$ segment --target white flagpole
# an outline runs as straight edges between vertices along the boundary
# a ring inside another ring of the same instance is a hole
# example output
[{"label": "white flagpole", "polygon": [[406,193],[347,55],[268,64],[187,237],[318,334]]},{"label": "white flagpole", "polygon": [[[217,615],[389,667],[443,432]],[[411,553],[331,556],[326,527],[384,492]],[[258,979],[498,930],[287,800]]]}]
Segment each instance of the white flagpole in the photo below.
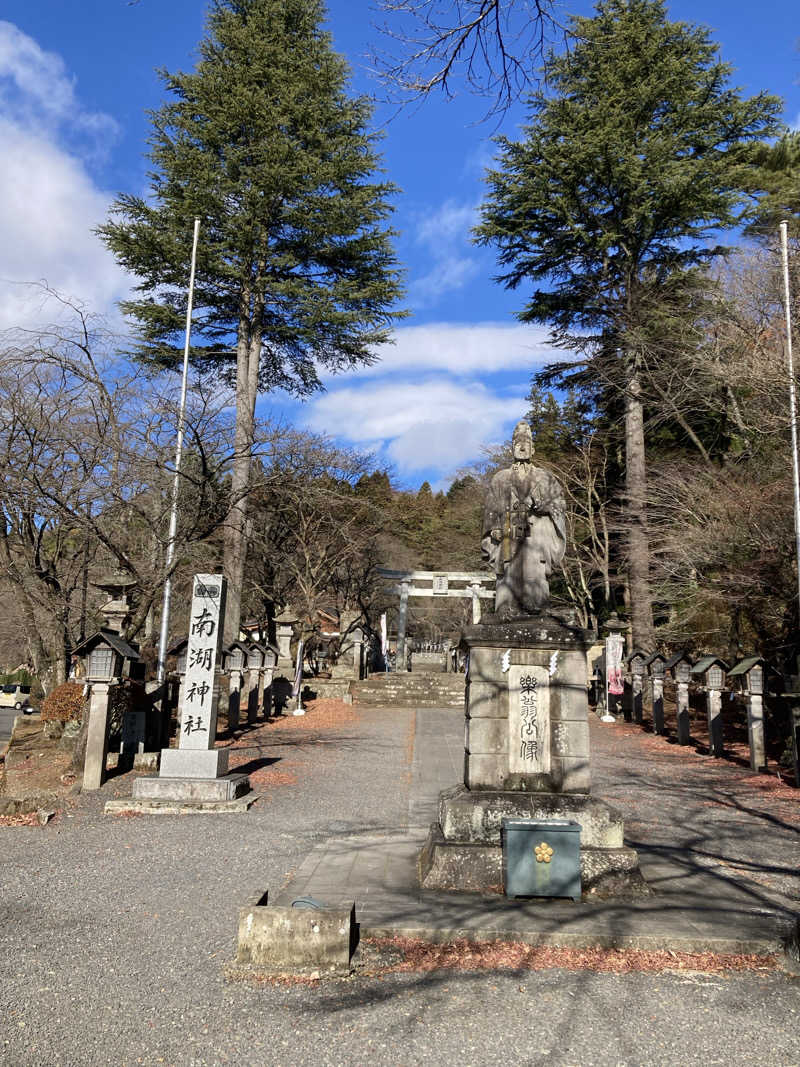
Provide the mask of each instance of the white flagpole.
[{"label": "white flagpole", "polygon": [[190,340],[196,260],[200,226],[200,219],[195,217],[187,305],[183,367],[175,459],[175,471],[172,492],[170,520],[165,565],[167,573],[164,588],[158,658],[157,681],[159,685],[163,683],[166,671],[166,650],[168,638],[171,600],[171,577],[168,573],[174,559],[177,528],[177,513],[184,430],[189,360]]},{"label": "white flagpole", "polygon": [[786,220],[780,223],[786,328],[786,352],[789,382],[791,438],[794,498],[794,517],[795,523],[798,590],[799,603],[800,605],[800,472],[798,468],[798,453],[795,379],[793,365],[792,330],[788,251],[788,228]]},{"label": "white flagpole", "polygon": [[304,715],[305,709],[302,704],[302,698],[301,694],[302,688],[302,670],[304,642],[300,640],[298,645],[297,654],[295,680],[292,693],[297,702],[292,714],[295,716]]}]

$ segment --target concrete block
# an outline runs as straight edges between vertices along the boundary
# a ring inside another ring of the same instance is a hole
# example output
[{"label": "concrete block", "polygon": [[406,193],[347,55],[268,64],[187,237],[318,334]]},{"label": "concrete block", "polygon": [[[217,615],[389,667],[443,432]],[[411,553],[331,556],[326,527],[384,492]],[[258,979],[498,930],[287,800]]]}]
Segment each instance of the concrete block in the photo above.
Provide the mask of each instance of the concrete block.
[{"label": "concrete block", "polygon": [[461,785],[440,793],[439,806],[439,822],[446,840],[499,845],[502,819],[571,819],[581,825],[581,842],[583,847],[622,848],[623,842],[623,820],[619,811],[601,800],[588,796],[550,793],[471,792]]},{"label": "concrete block", "polygon": [[357,943],[357,928],[354,901],[336,907],[304,908],[269,906],[264,896],[258,903],[240,909],[238,934],[237,963],[274,973],[297,973],[320,972],[344,974],[349,973],[351,957]]},{"label": "concrete block", "polygon": [[554,757],[577,757],[585,759],[589,759],[589,747],[590,743],[588,722],[584,721],[560,720],[552,725],[551,736],[552,753]]},{"label": "concrete block", "polygon": [[233,800],[250,790],[249,776],[242,774],[230,774],[212,779],[208,778],[200,779],[157,777],[139,778],[134,781],[132,793],[135,799],[151,799],[199,803],[213,803]]},{"label": "concrete block", "polygon": [[589,793],[591,786],[591,773],[588,755],[584,757],[557,757],[552,760],[551,773],[557,790],[569,793]]},{"label": "concrete block", "polygon": [[[503,892],[503,854],[501,846],[447,841],[443,838],[440,827],[435,823],[418,858],[418,872],[421,886],[425,889],[464,892]],[[629,848],[581,848],[580,855],[582,893],[590,896],[632,898],[649,895],[651,891],[639,871],[637,851]]]},{"label": "concrete block", "polygon": [[493,755],[508,754],[508,720],[504,718],[480,718],[466,720],[467,732],[466,747],[470,754],[486,754]]},{"label": "concrete block", "polygon": [[505,714],[505,702],[506,684],[492,681],[476,681],[470,680],[466,689],[466,714],[471,718],[496,718]]},{"label": "concrete block", "polygon": [[161,776],[167,778],[212,779],[226,774],[228,769],[228,749],[193,749],[179,748],[177,749],[163,749],[161,755]]},{"label": "concrete block", "polygon": [[500,789],[507,774],[508,768],[508,758],[506,754],[498,755],[474,755],[470,753],[465,756],[465,783],[469,789]]}]

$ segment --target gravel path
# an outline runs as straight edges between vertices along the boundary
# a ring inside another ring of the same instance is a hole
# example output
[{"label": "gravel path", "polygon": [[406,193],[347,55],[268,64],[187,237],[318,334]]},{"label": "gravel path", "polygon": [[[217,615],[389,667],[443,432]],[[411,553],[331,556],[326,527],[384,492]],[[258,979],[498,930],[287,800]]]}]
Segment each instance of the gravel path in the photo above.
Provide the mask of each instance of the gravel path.
[{"label": "gravel path", "polygon": [[3,1012],[0,1063],[12,1065],[178,1064],[476,1064],[499,1063],[577,1065],[750,1063],[757,1048],[759,1065],[800,1064],[800,982],[770,972],[723,976],[526,972],[518,974],[397,974],[312,985],[256,987],[225,982],[222,965],[234,955],[238,907],[268,887],[277,892],[315,842],[329,835],[398,828],[407,822],[415,713],[404,709],[355,709],[339,727],[315,731],[312,714],[302,728],[265,727],[257,748],[243,753],[266,796],[245,816],[111,818],[101,815],[102,802],[129,783],[115,778],[95,797],[83,799],[43,829],[0,828],[3,950],[0,966],[0,1008]]}]

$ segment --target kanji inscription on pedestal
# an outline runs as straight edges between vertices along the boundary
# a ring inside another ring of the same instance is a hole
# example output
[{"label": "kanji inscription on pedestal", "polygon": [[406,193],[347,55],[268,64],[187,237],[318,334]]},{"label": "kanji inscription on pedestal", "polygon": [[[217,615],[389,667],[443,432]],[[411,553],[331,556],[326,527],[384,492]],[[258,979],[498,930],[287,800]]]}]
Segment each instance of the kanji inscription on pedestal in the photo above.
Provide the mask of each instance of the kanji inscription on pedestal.
[{"label": "kanji inscription on pedestal", "polygon": [[221,621],[224,617],[225,595],[225,580],[221,575],[199,574],[194,577],[193,593],[190,617],[186,667],[179,747],[191,749],[210,749],[215,742],[217,706],[214,698],[215,669],[221,641]]},{"label": "kanji inscription on pedestal", "polygon": [[509,671],[509,773],[514,774],[548,773],[550,769],[550,698],[549,675],[546,668],[535,666],[512,666]]}]

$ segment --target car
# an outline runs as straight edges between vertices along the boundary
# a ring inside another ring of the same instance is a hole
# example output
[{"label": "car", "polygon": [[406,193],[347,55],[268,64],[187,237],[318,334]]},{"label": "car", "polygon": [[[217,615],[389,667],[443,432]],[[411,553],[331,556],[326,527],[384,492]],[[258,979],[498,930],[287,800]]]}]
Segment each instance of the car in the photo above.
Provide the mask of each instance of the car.
[{"label": "car", "polygon": [[27,715],[33,710],[30,704],[31,685],[22,685],[15,683],[2,685],[0,688],[0,707],[12,707],[18,710],[23,710]]}]

